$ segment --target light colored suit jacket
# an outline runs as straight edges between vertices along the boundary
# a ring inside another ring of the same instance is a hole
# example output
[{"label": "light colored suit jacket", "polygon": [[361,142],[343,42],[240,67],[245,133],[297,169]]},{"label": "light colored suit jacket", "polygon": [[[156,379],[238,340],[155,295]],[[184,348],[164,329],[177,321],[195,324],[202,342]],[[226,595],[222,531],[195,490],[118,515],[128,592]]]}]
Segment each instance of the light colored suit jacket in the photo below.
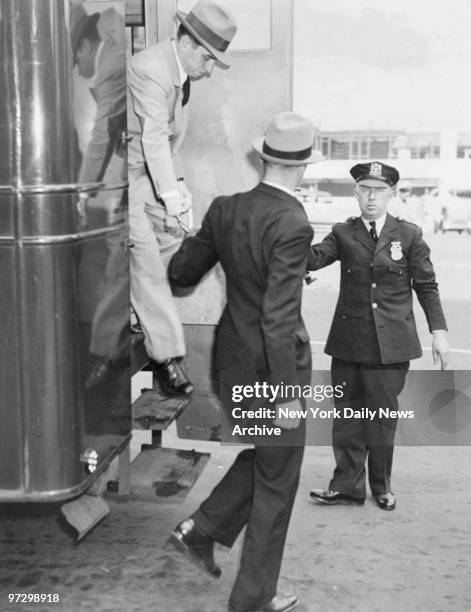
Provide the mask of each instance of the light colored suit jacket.
[{"label": "light colored suit jacket", "polygon": [[170,39],[151,46],[133,56],[129,63],[128,74],[128,130],[132,139],[128,149],[130,178],[137,178],[146,173],[146,166],[154,187],[156,194],[176,189],[177,185],[176,179],[182,176],[181,165],[178,155],[178,150],[185,134],[188,121],[188,106],[182,107],[182,85],[179,74],[177,60]]}]

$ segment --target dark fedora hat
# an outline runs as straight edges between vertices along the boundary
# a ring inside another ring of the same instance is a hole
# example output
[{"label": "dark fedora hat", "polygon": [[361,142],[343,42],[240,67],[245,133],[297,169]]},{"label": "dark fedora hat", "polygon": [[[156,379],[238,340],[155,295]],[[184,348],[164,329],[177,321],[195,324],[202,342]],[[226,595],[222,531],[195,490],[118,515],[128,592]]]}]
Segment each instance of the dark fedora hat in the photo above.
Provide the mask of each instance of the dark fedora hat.
[{"label": "dark fedora hat", "polygon": [[230,65],[223,61],[225,53],[237,30],[237,25],[236,21],[229,11],[212,0],[199,0],[188,14],[178,10],[176,14],[179,20],[201,45],[205,47],[216,59],[219,66],[226,69]]},{"label": "dark fedora hat", "polygon": [[99,12],[88,15],[82,3],[75,3],[71,6],[70,21],[70,31],[71,43],[74,65],[76,62],[76,54],[80,46],[83,35],[88,28],[96,25],[100,16]]},{"label": "dark fedora hat", "polygon": [[252,146],[262,159],[273,163],[292,166],[316,163],[324,160],[323,155],[318,151],[312,149],[314,137],[314,126],[311,120],[296,113],[286,111],[276,114],[273,118],[264,137],[258,137],[252,142]]}]

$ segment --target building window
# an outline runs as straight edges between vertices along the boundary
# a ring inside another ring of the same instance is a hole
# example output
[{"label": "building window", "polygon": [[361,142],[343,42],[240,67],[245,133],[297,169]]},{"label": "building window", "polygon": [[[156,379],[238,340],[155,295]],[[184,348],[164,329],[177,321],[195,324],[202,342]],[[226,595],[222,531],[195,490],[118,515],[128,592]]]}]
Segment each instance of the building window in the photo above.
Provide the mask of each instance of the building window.
[{"label": "building window", "polygon": [[331,159],[349,159],[349,141],[346,139],[340,139],[336,138],[331,140]]},{"label": "building window", "polygon": [[389,139],[385,138],[372,138],[370,142],[370,157],[373,159],[385,159],[389,158]]},{"label": "building window", "polygon": [[326,158],[330,158],[330,139],[327,137],[322,137],[321,140],[321,149],[322,153]]},{"label": "building window", "polygon": [[351,143],[351,158],[354,159],[358,159],[359,153],[359,144],[357,140],[353,140]]},{"label": "building window", "polygon": [[411,153],[411,159],[435,159],[440,157],[440,135],[436,133],[421,133],[419,134],[408,134],[408,147]]},{"label": "building window", "polygon": [[467,158],[467,159],[471,158],[471,133],[459,133],[458,136],[457,157],[460,158]]}]

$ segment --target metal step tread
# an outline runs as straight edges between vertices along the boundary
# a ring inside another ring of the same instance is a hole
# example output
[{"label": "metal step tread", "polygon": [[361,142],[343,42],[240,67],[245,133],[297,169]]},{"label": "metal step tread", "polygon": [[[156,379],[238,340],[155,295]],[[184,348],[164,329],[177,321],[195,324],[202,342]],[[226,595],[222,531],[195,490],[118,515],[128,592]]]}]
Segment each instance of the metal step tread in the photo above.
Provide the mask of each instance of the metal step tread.
[{"label": "metal step tread", "polygon": [[185,409],[191,401],[191,397],[183,396],[173,396],[167,395],[160,389],[142,389],[141,394],[132,405],[132,411],[133,427],[137,429],[165,430]]},{"label": "metal step tread", "polygon": [[142,451],[131,464],[131,493],[133,497],[159,502],[182,502],[198,478],[210,458],[210,454],[193,450],[176,449],[161,447]]}]

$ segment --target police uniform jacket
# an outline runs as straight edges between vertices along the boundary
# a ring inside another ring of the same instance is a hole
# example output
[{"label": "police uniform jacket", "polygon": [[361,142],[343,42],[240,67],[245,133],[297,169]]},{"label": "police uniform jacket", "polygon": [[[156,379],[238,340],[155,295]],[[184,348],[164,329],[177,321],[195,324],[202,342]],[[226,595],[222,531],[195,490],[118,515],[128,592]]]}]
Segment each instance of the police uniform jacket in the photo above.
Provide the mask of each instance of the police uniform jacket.
[{"label": "police uniform jacket", "polygon": [[327,342],[325,352],[337,358],[360,363],[393,363],[406,361],[420,357],[422,353],[413,312],[412,288],[414,289],[426,316],[430,331],[447,328],[441,304],[433,267],[429,257],[430,251],[422,236],[422,229],[414,224],[387,214],[378,242],[374,242],[360,217],[352,217],[345,222],[336,224],[322,242],[313,246],[309,262],[309,269],[319,269],[340,259],[341,269],[340,293]]},{"label": "police uniform jacket", "polygon": [[242,369],[256,373],[260,371],[267,373],[273,383],[297,384],[297,357],[299,345],[310,341],[301,317],[302,286],[313,232],[302,206],[295,197],[270,185],[261,183],[252,190],[227,197],[218,197],[211,205],[196,236],[186,238],[179,250],[172,258],[168,271],[170,283],[175,286],[183,287],[195,285],[219,260],[226,274],[227,303],[218,326],[216,347],[218,370]]}]

